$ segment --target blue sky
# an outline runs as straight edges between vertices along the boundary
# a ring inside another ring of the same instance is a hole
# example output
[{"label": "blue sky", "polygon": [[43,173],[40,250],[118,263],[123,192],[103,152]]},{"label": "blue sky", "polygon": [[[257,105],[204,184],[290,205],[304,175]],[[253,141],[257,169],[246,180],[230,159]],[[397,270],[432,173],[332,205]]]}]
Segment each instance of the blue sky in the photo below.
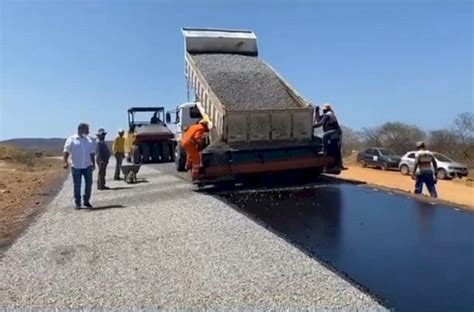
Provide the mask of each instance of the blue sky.
[{"label": "blue sky", "polygon": [[147,106],[160,105],[171,108],[187,100],[183,68],[183,41],[180,30],[182,26],[251,29],[257,33],[260,55],[283,75],[304,97],[314,103],[332,102],[341,122],[356,129],[378,125],[386,121],[396,120],[417,124],[427,129],[447,127],[458,113],[473,110],[473,23],[473,6],[471,1],[239,1],[90,1],[11,1],[1,0],[1,82],[0,139],[19,137],[64,137],[72,134],[80,120],[90,123],[93,130],[103,127],[114,133],[118,127],[126,127],[126,109],[131,106]]}]

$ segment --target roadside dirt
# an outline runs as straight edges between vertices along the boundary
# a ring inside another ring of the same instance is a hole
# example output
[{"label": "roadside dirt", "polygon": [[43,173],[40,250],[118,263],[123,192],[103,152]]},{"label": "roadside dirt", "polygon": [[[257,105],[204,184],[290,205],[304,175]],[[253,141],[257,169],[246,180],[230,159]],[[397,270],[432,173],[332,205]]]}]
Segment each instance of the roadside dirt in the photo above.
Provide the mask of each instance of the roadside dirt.
[{"label": "roadside dirt", "polygon": [[34,216],[38,214],[54,195],[66,176],[66,170],[61,170],[61,160],[52,158],[43,158],[41,157],[27,164],[11,161],[0,160],[0,251],[13,240],[23,231]]},{"label": "roadside dirt", "polygon": [[[378,169],[368,168],[363,168],[353,164],[351,165],[347,165],[348,169],[343,171],[336,177],[344,179],[364,182],[368,184],[384,187],[409,193],[413,193],[415,181],[409,176],[403,176],[397,171],[383,171]],[[474,190],[473,183],[469,182],[465,179],[462,180],[457,179],[453,180],[448,180],[438,181],[437,186],[438,195],[441,200],[460,205],[470,210],[474,210]],[[424,188],[424,195],[428,194],[426,188]]]}]

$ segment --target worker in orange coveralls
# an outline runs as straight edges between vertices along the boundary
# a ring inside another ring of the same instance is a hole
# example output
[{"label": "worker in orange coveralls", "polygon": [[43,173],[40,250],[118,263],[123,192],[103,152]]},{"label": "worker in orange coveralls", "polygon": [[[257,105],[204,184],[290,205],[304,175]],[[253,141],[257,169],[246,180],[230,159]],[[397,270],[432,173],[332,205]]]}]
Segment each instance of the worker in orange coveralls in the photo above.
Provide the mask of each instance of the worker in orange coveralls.
[{"label": "worker in orange coveralls", "polygon": [[191,170],[192,179],[196,181],[199,177],[202,165],[201,160],[201,151],[204,147],[205,138],[205,134],[209,132],[209,120],[207,116],[203,116],[205,117],[197,124],[190,126],[184,133],[182,139],[182,145],[186,152],[187,156],[187,161],[186,168]]}]

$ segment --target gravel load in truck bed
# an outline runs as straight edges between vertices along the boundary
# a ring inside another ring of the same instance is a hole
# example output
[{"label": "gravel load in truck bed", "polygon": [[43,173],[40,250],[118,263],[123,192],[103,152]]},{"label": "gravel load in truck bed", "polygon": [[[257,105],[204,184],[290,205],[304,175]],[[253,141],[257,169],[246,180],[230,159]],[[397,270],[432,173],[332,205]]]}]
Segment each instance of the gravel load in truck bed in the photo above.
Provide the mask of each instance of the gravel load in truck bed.
[{"label": "gravel load in truck bed", "polygon": [[284,109],[298,106],[298,104],[290,95],[273,70],[257,57],[247,56],[235,54],[195,54],[193,57],[202,73],[213,91],[227,109],[232,110],[263,109]]}]

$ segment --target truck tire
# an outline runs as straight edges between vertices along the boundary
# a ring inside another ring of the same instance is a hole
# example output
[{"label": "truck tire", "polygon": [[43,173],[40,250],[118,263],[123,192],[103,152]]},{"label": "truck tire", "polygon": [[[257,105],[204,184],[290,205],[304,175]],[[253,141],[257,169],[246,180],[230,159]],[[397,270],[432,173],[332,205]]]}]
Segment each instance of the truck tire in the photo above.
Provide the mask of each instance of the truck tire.
[{"label": "truck tire", "polygon": [[168,146],[170,153],[169,152],[170,158],[170,162],[174,162],[175,160],[175,144],[172,142],[168,144]]},{"label": "truck tire", "polygon": [[131,155],[131,161],[135,164],[139,164],[141,163],[140,150],[138,146],[136,145],[135,144],[132,148]]},{"label": "truck tire", "polygon": [[161,143],[155,143],[150,146],[152,146],[151,155],[152,161],[153,163],[157,163],[160,162],[160,157],[162,148],[161,147]]},{"label": "truck tire", "polygon": [[402,175],[409,175],[410,171],[409,173],[409,167],[407,165],[403,165],[400,167],[400,171]]},{"label": "truck tire", "polygon": [[142,144],[141,143],[142,158],[142,162],[145,163],[149,163],[150,161],[150,144],[146,143]]},{"label": "truck tire", "polygon": [[175,160],[176,170],[179,172],[185,172],[186,170],[186,156],[185,152],[178,143],[175,150]]},{"label": "truck tire", "polygon": [[171,151],[169,149],[169,144],[166,142],[164,142],[160,145],[162,146],[161,161],[161,162],[166,163],[170,161],[170,155]]}]

